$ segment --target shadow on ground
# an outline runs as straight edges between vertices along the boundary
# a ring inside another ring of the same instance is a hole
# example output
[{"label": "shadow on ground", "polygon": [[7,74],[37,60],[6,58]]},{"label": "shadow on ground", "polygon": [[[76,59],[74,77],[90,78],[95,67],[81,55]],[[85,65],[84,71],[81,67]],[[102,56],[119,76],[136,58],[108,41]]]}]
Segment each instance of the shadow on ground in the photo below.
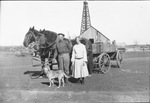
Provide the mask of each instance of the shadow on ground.
[{"label": "shadow on ground", "polygon": [[[78,79],[71,77],[70,79],[69,77],[69,82],[75,84],[73,83],[78,83]],[[58,86],[59,85],[58,80],[56,77],[54,80],[54,85]],[[49,86],[49,82],[40,82],[44,85],[45,85]],[[65,84],[66,84],[66,83],[65,82]]]},{"label": "shadow on ground", "polygon": [[42,71],[28,71],[24,72],[24,75],[28,75],[32,78],[30,79],[35,79],[39,77],[41,72]]}]

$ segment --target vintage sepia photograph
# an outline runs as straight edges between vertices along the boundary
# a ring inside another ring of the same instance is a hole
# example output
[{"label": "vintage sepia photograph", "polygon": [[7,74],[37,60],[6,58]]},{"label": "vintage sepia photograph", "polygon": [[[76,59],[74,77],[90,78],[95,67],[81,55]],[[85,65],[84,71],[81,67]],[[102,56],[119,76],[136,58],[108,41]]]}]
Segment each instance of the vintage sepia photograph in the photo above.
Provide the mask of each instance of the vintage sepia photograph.
[{"label": "vintage sepia photograph", "polygon": [[12,0],[8,1],[0,1],[0,103],[133,103],[140,102],[149,103],[150,101],[150,33],[150,1],[146,1],[134,0],[130,1],[108,0],[64,0],[66,1],[58,0],[57,1],[51,0],[35,0],[31,1],[27,0],[15,1]]}]

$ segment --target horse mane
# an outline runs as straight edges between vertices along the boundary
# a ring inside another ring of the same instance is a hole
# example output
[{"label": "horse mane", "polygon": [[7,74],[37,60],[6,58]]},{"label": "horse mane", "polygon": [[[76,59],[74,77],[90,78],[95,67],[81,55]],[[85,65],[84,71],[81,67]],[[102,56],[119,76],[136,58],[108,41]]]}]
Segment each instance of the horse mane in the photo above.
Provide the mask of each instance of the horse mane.
[{"label": "horse mane", "polygon": [[34,32],[36,36],[39,35],[39,31],[35,29],[34,28]]},{"label": "horse mane", "polygon": [[32,29],[31,26],[29,30],[32,30],[30,31],[34,32],[35,36],[38,36],[39,35],[39,31],[34,28],[34,25]]},{"label": "horse mane", "polygon": [[46,30],[41,31],[39,32],[42,33],[44,36],[46,40],[46,43],[49,45],[51,45],[56,41],[57,37],[57,33],[56,33],[52,31]]}]

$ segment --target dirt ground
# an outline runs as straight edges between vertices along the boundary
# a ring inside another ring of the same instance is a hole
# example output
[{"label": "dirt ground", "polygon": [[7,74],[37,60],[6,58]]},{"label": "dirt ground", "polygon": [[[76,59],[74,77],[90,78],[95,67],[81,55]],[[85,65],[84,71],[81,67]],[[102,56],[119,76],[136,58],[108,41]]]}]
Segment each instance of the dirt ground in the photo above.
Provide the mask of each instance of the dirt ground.
[{"label": "dirt ground", "polygon": [[115,62],[112,62],[112,66],[109,72],[105,74],[94,72],[91,77],[89,77],[85,78],[85,84],[83,85],[76,83],[72,78],[72,84],[71,86],[67,85],[58,89],[57,90],[57,86],[54,86],[50,88],[48,87],[49,83],[47,78],[43,78],[41,79],[37,78],[40,72],[39,72],[41,68],[39,67],[32,67],[31,60],[31,56],[19,57],[12,55],[0,54],[0,103],[61,103],[83,103],[116,102],[149,102],[149,80],[150,58],[150,53],[134,52],[131,53],[127,53],[123,54],[123,64],[121,68],[119,68],[115,67]]}]

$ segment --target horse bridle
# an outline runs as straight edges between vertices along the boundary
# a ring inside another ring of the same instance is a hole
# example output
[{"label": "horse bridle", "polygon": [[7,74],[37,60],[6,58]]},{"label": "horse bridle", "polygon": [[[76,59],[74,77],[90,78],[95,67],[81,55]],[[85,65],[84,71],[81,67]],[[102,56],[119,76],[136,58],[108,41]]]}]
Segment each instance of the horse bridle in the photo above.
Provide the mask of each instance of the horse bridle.
[{"label": "horse bridle", "polygon": [[[50,45],[43,47],[45,46],[40,45],[40,49],[41,47],[42,49],[47,48],[53,46],[56,42],[57,40],[55,42]],[[37,36],[33,37],[35,38],[36,45],[37,43],[39,46],[39,43],[40,37],[35,37]],[[39,32],[40,36],[44,36],[44,34],[40,33]]]},{"label": "horse bridle", "polygon": [[[33,34],[33,32],[31,30],[27,33],[31,33],[27,35],[29,36],[25,37],[25,39],[29,40],[30,37],[30,40]],[[29,44],[32,43],[31,41]]]}]

